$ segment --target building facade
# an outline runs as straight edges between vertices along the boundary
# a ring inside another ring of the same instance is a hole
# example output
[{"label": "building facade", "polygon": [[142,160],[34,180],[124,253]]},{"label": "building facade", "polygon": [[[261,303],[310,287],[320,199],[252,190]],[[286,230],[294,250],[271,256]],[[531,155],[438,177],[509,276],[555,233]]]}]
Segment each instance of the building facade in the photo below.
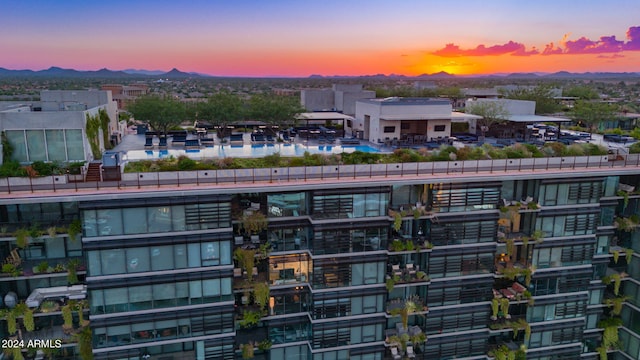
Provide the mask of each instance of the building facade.
[{"label": "building facade", "polygon": [[[59,358],[81,357],[75,343],[90,344],[94,359],[400,359],[484,359],[526,353],[526,359],[598,359],[598,351],[609,352],[609,359],[634,359],[640,357],[640,251],[637,228],[640,197],[634,191],[640,184],[637,165],[587,171],[572,170],[537,172],[510,170],[494,174],[466,173],[400,177],[368,177],[282,184],[272,182],[172,188],[142,187],[135,191],[33,192],[28,199],[7,194],[0,199],[0,220],[5,234],[0,243],[0,257],[14,266],[14,272],[0,277],[0,291],[9,309],[0,327],[1,337],[65,338]],[[35,328],[27,325],[28,311],[35,317]],[[70,286],[86,285],[85,293]],[[44,296],[34,303],[34,291]],[[64,312],[72,314],[70,325]]]},{"label": "building facade", "polygon": [[[12,159],[24,163],[31,163],[35,161],[56,162],[90,161],[99,156],[111,140],[111,136],[119,132],[117,105],[112,99],[110,91],[92,91],[49,90],[40,92],[41,101],[17,105],[0,110],[0,128],[12,150]],[[97,127],[94,134],[87,131],[90,119],[96,119]]]}]

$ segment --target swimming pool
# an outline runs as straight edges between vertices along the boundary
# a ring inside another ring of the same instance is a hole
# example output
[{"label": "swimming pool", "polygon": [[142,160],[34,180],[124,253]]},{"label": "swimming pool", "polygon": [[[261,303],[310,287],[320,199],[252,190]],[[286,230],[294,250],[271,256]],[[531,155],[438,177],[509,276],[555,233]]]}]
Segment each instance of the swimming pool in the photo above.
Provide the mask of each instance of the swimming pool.
[{"label": "swimming pool", "polygon": [[131,161],[142,160],[148,160],[185,155],[195,160],[229,157],[242,157],[247,158],[262,157],[279,152],[281,156],[290,157],[303,156],[306,151],[312,154],[330,154],[351,153],[357,151],[376,153],[381,151],[374,147],[367,145],[315,145],[293,144],[246,144],[244,145],[216,145],[209,147],[193,150],[172,149],[166,150],[131,150],[127,152],[127,159]]}]

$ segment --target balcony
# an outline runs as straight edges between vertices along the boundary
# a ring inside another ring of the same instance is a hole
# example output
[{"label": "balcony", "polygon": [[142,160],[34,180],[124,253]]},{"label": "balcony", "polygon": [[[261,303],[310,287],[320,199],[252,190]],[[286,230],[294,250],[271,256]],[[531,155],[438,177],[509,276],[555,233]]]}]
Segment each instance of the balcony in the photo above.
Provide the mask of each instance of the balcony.
[{"label": "balcony", "polygon": [[390,265],[390,272],[386,276],[387,291],[391,291],[396,284],[401,284],[420,283],[429,282],[430,279],[425,272],[420,270],[419,266],[411,263],[404,264],[406,265],[394,264]]}]

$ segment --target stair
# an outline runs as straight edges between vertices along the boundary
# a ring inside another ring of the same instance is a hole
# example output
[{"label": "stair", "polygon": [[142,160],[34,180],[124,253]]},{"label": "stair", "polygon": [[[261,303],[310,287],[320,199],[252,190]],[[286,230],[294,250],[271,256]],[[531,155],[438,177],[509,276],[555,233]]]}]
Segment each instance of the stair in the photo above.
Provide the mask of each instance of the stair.
[{"label": "stair", "polygon": [[89,164],[85,178],[86,183],[87,182],[98,182],[102,180],[102,173],[101,169],[102,163],[100,162],[91,162]]}]

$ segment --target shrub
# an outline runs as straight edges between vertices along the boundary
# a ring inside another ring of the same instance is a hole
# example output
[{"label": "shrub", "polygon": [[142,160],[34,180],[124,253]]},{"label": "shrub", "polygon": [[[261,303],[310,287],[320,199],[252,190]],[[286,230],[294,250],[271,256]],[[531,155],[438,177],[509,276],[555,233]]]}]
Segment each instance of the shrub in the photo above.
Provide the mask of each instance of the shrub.
[{"label": "shrub", "polygon": [[7,161],[0,166],[0,177],[23,177],[27,175],[25,168],[21,166],[19,162],[15,161]]},{"label": "shrub", "polygon": [[197,166],[197,162],[194,160],[190,158],[185,156],[182,156],[178,158],[178,162],[177,166],[178,170],[182,171],[195,170]]}]

